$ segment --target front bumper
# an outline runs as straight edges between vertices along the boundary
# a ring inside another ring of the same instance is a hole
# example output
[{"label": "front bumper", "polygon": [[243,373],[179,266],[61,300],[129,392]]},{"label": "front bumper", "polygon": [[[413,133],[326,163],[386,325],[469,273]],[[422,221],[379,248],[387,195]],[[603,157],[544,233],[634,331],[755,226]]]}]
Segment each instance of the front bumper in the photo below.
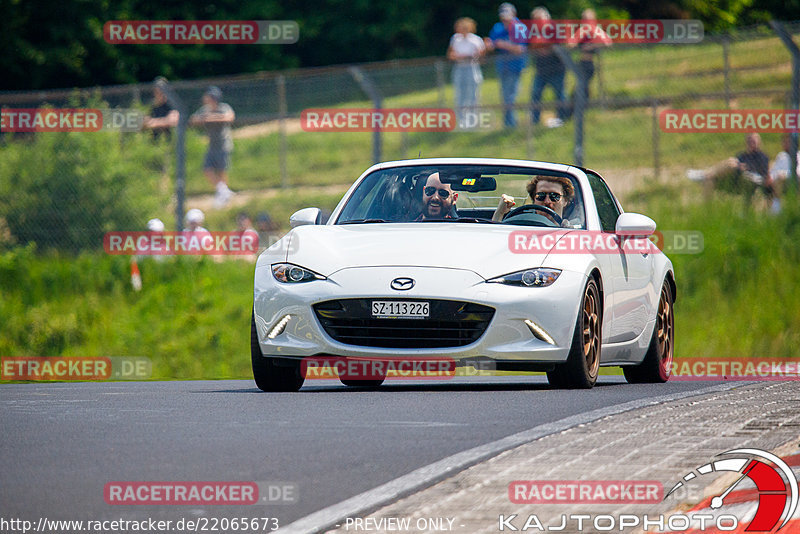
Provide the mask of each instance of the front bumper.
[{"label": "front bumper", "polygon": [[[505,360],[550,363],[565,361],[569,351],[586,276],[565,270],[550,287],[520,287],[488,282],[474,272],[462,269],[409,267],[366,267],[343,269],[331,275],[328,279],[296,284],[281,283],[274,279],[269,264],[256,268],[254,298],[255,321],[262,353],[267,356],[297,358],[322,355],[394,359],[413,357],[449,357],[455,360],[488,358],[501,361]],[[338,342],[326,332],[313,308],[315,304],[328,301],[359,298],[370,299],[417,300],[436,299],[462,301],[490,307],[496,310],[483,334],[474,342],[459,347],[414,348],[369,347]],[[409,291],[395,291],[390,288],[390,282],[397,277],[409,277],[415,279],[416,285]],[[552,338],[553,344],[539,338],[526,321],[534,324]]]}]

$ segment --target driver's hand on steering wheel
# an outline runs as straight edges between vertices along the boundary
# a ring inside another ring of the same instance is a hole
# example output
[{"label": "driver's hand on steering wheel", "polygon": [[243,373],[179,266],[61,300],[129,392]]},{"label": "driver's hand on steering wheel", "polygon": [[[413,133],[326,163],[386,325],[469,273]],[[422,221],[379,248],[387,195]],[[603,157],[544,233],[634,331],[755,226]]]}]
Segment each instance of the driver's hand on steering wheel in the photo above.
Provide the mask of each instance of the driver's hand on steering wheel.
[{"label": "driver's hand on steering wheel", "polygon": [[503,216],[511,210],[515,206],[515,202],[514,197],[504,194],[502,194],[501,198],[493,216],[493,221],[498,221],[502,220]]}]

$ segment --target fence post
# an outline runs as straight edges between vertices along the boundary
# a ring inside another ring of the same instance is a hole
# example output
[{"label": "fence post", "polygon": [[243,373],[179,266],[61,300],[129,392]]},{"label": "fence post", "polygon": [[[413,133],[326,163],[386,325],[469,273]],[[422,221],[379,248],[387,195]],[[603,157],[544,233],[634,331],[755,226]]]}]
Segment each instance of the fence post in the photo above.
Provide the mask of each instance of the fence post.
[{"label": "fence post", "polygon": [[[372,82],[372,81],[364,72],[361,68],[354,66],[348,68],[349,72],[367,95],[371,99],[375,110],[382,109],[382,97],[376,86]],[[379,163],[381,160],[382,149],[381,134],[380,128],[373,129],[373,163]]]},{"label": "fence post", "polygon": [[526,132],[526,159],[530,160],[534,159],[533,134],[533,126],[532,121],[529,116],[527,123]]},{"label": "fence post", "polygon": [[277,89],[279,105],[279,160],[281,183],[282,188],[288,187],[287,154],[288,150],[287,145],[286,118],[288,108],[286,98],[285,76],[282,74],[277,77]]},{"label": "fence post", "polygon": [[603,59],[602,61],[603,54],[598,51],[595,55],[595,76],[597,80],[598,90],[598,98],[603,109],[607,109],[607,96],[604,78]]},{"label": "fence post", "polygon": [[569,54],[559,46],[555,46],[552,48],[567,68],[573,72],[576,78],[575,98],[573,111],[574,123],[574,141],[573,158],[575,166],[583,166],[584,146],[584,113],[587,102],[586,98],[587,92],[587,80],[583,71],[575,63]]},{"label": "fence post", "polygon": [[660,136],[658,110],[658,100],[653,100],[651,104],[652,108],[652,132],[653,154],[653,161],[654,175],[656,182],[660,181]]},{"label": "fence post", "polygon": [[178,111],[179,115],[178,124],[176,130],[176,143],[175,147],[176,165],[176,181],[175,185],[176,205],[175,211],[176,231],[180,231],[183,226],[185,195],[185,182],[186,176],[185,163],[186,159],[185,154],[185,138],[189,120],[188,111],[182,100],[172,89],[169,83],[163,80],[159,80],[155,84],[161,88],[165,95],[170,106]]},{"label": "fence post", "polygon": [[[792,56],[792,84],[791,109],[795,110],[800,109],[800,49],[793,41],[791,35],[783,24],[773,19],[769,24],[790,52]],[[790,170],[791,182],[796,188],[800,188],[800,178],[797,173],[798,132],[794,131],[791,135],[790,164]]]},{"label": "fence post", "polygon": [[731,93],[730,84],[730,63],[729,50],[730,40],[729,35],[725,34],[722,38],[723,60],[724,90],[725,93],[726,107],[730,108]]},{"label": "fence post", "polygon": [[437,59],[434,63],[434,66],[436,79],[438,94],[438,106],[442,108],[446,107],[445,98],[445,90],[444,63],[441,59]]}]

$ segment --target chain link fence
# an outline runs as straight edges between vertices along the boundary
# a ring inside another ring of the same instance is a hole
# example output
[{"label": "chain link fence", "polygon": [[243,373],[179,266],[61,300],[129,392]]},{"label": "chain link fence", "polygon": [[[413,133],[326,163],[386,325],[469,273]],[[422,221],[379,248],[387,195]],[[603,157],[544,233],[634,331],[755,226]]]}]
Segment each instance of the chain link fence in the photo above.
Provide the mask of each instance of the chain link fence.
[{"label": "chain link fence", "polygon": [[[214,189],[201,172],[206,143],[201,131],[189,128],[183,149],[176,144],[176,135],[155,141],[146,133],[115,132],[0,134],[0,246],[9,247],[34,242],[40,247],[76,251],[102,248],[102,235],[109,230],[142,230],[149,218],[158,216],[180,228],[179,213],[196,206],[205,209],[210,229],[232,229],[236,213],[269,211],[282,227],[291,209],[316,204],[330,209],[349,185],[376,158],[387,160],[426,157],[493,157],[575,162],[575,119],[550,129],[546,124],[556,111],[553,93],[545,90],[541,124],[531,124],[531,93],[534,70],[530,60],[521,76],[515,111],[518,121],[516,128],[503,127],[500,87],[492,55],[480,65],[483,74],[478,111],[490,119],[481,127],[448,131],[402,132],[311,132],[302,129],[301,113],[308,108],[372,108],[376,97],[365,92],[364,79],[370,83],[384,108],[454,108],[451,66],[443,57],[384,62],[353,67],[329,67],[170,82],[169,89],[189,113],[198,109],[207,86],[217,85],[236,113],[229,185],[237,193],[224,209],[216,209],[211,201]],[[664,133],[659,126],[659,114],[666,109],[791,109],[792,55],[770,27],[762,26],[706,37],[701,43],[673,45],[615,45],[598,53],[583,122],[582,163],[603,173],[617,192],[623,193],[648,181],[685,180],[689,168],[706,168],[744,149],[742,133]],[[80,107],[136,108],[146,114],[153,97],[153,83],[85,89],[0,93],[1,108]],[[175,185],[177,150],[185,150],[185,202]],[[765,151],[772,159],[781,149],[781,133],[762,134]],[[572,94],[576,76],[567,73],[566,92]],[[787,26],[792,36],[800,32],[800,23]]]}]

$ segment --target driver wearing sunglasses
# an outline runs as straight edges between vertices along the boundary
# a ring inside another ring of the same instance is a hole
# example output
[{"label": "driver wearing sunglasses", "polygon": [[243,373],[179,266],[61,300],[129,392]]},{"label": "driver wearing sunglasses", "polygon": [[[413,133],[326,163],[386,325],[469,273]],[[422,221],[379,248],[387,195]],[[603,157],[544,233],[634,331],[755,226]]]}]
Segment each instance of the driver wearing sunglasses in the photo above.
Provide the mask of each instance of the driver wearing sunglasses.
[{"label": "driver wearing sunglasses", "polygon": [[415,221],[422,221],[428,219],[448,219],[453,218],[451,212],[458,196],[458,193],[453,192],[450,185],[441,183],[439,173],[435,172],[428,177],[422,195],[422,213]]},{"label": "driver wearing sunglasses", "polygon": [[[534,176],[526,187],[532,202],[550,209],[563,218],[563,210],[571,200],[574,195],[574,187],[568,178],[557,176]],[[503,194],[498,207],[495,211],[492,220],[499,221],[515,206],[514,198],[508,195]],[[561,225],[568,226],[570,221],[564,219]],[[552,220],[548,214],[540,213]]]}]

